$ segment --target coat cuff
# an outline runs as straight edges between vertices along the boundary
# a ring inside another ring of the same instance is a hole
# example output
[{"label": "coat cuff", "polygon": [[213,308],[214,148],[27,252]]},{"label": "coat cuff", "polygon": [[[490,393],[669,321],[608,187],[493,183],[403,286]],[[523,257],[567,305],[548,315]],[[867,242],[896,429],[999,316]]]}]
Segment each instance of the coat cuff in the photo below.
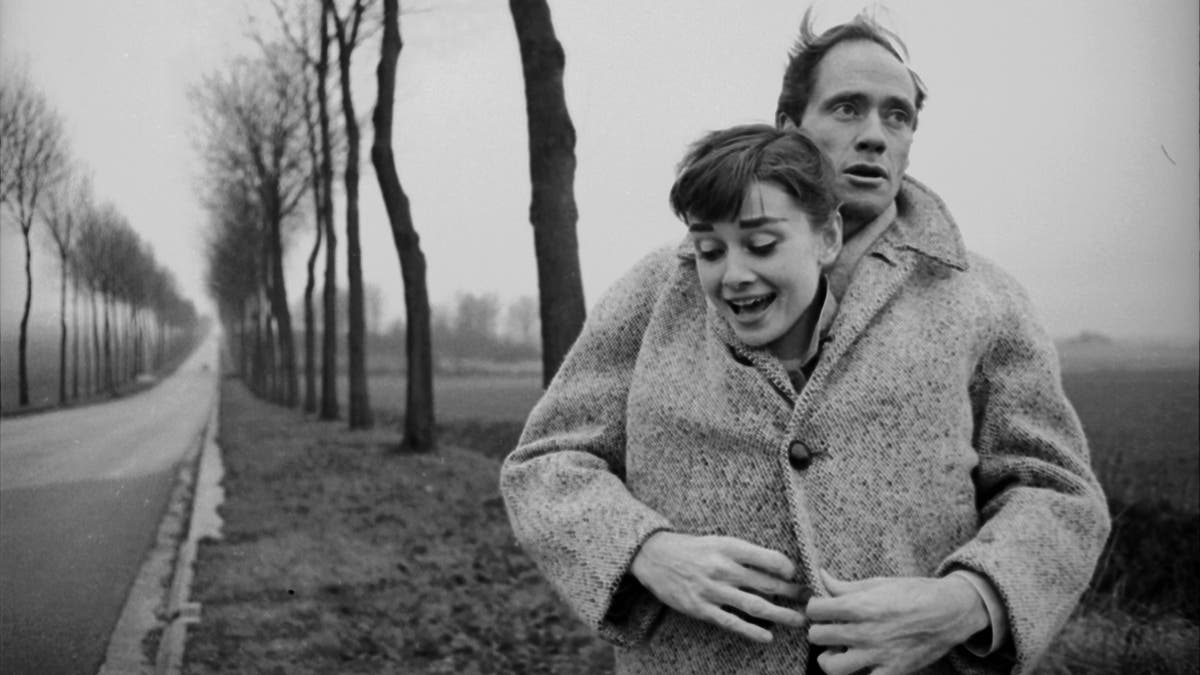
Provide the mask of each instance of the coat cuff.
[{"label": "coat cuff", "polygon": [[960,577],[969,583],[981,597],[989,618],[989,627],[972,635],[962,646],[969,652],[977,657],[985,657],[997,652],[1008,638],[1008,621],[1003,605],[993,587],[983,576],[968,570],[959,569],[952,572],[947,576]]},{"label": "coat cuff", "polygon": [[[612,593],[610,603],[602,618],[598,628],[601,637],[619,646],[626,647],[636,646],[647,639],[660,618],[666,607],[627,570]],[[630,565],[644,543],[652,535],[662,531],[673,531],[667,526],[660,526],[650,530],[643,536],[630,560]]]}]

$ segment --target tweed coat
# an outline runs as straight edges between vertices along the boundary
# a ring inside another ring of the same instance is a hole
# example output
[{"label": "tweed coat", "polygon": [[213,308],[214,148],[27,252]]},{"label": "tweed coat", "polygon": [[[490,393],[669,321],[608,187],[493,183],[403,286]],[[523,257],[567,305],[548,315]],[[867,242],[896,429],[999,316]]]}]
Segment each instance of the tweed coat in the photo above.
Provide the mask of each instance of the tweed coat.
[{"label": "tweed coat", "polygon": [[687,244],[653,252],[614,286],[596,307],[501,469],[501,486],[514,533],[550,582],[580,618],[617,646],[617,672],[804,672],[808,648],[805,630],[774,626],[774,642],[759,645],[665,607],[626,572],[645,538],[660,530],[735,536],[784,553],[797,563],[799,582],[824,595],[815,571],[821,567],[847,580],[878,576],[942,576],[956,569],[975,571],[994,585],[1010,623],[1007,647],[981,658],[959,647],[927,672],[1021,672],[1032,667],[1086,588],[1109,529],[1109,517],[1078,419],[1062,391],[1056,353],[1019,285],[989,262],[964,250],[957,227],[939,198],[921,184],[905,178],[896,220],[860,261],[810,381],[798,395],[780,365],[768,352],[742,344],[705,300]]}]

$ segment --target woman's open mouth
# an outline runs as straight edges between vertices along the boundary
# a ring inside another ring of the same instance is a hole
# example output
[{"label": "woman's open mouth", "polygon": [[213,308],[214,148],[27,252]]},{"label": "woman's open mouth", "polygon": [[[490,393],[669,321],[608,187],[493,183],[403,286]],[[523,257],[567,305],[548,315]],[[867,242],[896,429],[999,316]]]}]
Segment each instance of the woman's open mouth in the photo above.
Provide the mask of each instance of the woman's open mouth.
[{"label": "woman's open mouth", "polygon": [[776,293],[769,293],[764,295],[752,297],[735,299],[726,299],[726,303],[731,309],[734,315],[739,316],[748,316],[763,311],[776,299]]}]

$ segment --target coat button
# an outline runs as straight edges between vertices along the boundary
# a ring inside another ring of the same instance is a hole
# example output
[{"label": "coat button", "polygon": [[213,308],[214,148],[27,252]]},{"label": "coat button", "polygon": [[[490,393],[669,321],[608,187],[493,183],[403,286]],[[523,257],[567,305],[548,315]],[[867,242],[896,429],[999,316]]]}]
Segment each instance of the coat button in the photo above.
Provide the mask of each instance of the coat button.
[{"label": "coat button", "polygon": [[794,441],[789,448],[789,460],[792,466],[797,470],[804,470],[808,468],[811,463],[812,458],[812,454],[808,447],[801,441]]}]

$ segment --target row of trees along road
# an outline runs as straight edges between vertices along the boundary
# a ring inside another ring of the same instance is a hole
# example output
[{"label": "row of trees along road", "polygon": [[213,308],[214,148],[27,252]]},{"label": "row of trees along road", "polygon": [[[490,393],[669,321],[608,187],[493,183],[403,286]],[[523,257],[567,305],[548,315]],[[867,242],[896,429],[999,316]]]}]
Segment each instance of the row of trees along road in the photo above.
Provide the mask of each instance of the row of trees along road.
[{"label": "row of trees along road", "polygon": [[[245,380],[257,394],[330,420],[340,417],[337,383],[337,235],[334,225],[334,174],[342,174],[348,291],[348,426],[365,429],[373,424],[366,379],[364,294],[359,227],[360,132],[351,83],[355,50],[377,42],[376,97],[370,158],[386,208],[404,285],[407,389],[402,448],[425,451],[435,447],[431,315],[426,284],[426,264],[407,198],[397,174],[392,137],[396,68],[403,47],[398,0],[318,0],[289,4],[273,0],[279,37],[258,36],[260,54],[232,62],[226,70],[209,75],[192,92],[202,121],[210,224],[208,284]],[[544,383],[548,383],[583,325],[584,304],[575,233],[577,216],[573,192],[575,132],[566,109],[562,85],[564,58],[545,0],[509,0],[520,49],[527,105],[532,197],[530,212],[538,269]],[[316,234],[308,256],[304,300],[304,383],[302,387],[284,281],[283,256],[289,233],[309,218]],[[316,330],[313,298],[321,247],[325,249],[321,331]],[[321,338],[319,397],[315,339]],[[341,115],[332,110],[331,91],[336,89]],[[331,73],[336,46],[336,79]]]},{"label": "row of trees along road", "polygon": [[33,300],[33,241],[40,237],[59,266],[59,327],[58,404],[103,393],[115,394],[120,387],[144,372],[156,370],[190,344],[197,322],[195,307],[178,293],[174,277],[155,262],[154,255],[114,205],[97,203],[88,173],[71,158],[60,118],[22,68],[8,68],[3,72],[0,89],[0,212],[19,229],[25,248],[25,298],[17,344],[18,402],[21,407],[30,405],[28,364],[29,318]]}]

